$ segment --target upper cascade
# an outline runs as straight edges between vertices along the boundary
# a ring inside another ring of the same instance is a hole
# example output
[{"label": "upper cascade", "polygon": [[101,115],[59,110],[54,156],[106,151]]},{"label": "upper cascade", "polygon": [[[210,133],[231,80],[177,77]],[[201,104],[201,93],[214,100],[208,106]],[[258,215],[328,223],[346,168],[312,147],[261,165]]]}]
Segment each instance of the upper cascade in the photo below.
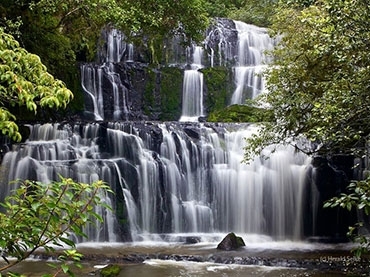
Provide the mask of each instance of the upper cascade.
[{"label": "upper cascade", "polygon": [[184,71],[183,83],[182,100],[182,113],[180,121],[198,121],[198,118],[204,116],[203,97],[203,73],[199,70],[204,67],[202,64],[203,53],[204,51],[202,47],[198,46],[193,46],[192,61],[190,68]]},{"label": "upper cascade", "polygon": [[[208,28],[202,43],[188,47],[183,46],[179,37],[170,38],[163,50],[165,59],[158,68],[150,67],[147,50],[135,51],[134,45],[125,42],[125,36],[121,31],[110,28],[103,29],[102,38],[104,42],[99,52],[99,62],[81,65],[82,86],[85,96],[86,109],[85,116],[89,119],[97,121],[106,120],[124,121],[129,120],[167,120],[196,121],[200,118],[204,118],[212,108],[208,103],[216,101],[212,98],[218,92],[213,90],[226,91],[224,100],[225,106],[232,104],[243,104],[247,98],[253,98],[264,91],[264,81],[260,74],[271,59],[264,51],[272,49],[275,43],[269,36],[266,29],[236,21],[218,18],[214,24]],[[225,87],[215,88],[210,86],[213,75],[204,76],[204,72],[208,72],[212,68],[216,69],[223,68],[231,80],[231,84],[226,86],[230,79],[224,81]],[[178,69],[183,77],[178,78]],[[163,111],[168,108],[168,112]]]},{"label": "upper cascade", "polygon": [[247,98],[252,99],[254,98],[264,91],[264,80],[261,74],[272,58],[265,53],[269,50],[272,50],[274,46],[274,42],[270,37],[265,28],[261,28],[239,21],[235,21],[237,32],[238,30],[238,54],[235,65],[233,68],[236,87],[233,93],[230,104],[243,104]]}]

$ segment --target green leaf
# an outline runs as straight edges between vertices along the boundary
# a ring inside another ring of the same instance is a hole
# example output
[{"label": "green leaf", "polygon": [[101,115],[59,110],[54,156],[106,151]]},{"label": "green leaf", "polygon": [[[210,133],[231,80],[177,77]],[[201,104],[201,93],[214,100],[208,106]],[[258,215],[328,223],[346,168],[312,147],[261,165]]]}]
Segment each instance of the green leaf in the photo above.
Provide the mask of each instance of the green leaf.
[{"label": "green leaf", "polygon": [[63,237],[61,237],[58,239],[67,245],[71,247],[75,247],[75,242],[74,244],[73,240]]},{"label": "green leaf", "polygon": [[68,273],[70,269],[68,265],[64,264],[62,264],[61,267],[64,273]]}]

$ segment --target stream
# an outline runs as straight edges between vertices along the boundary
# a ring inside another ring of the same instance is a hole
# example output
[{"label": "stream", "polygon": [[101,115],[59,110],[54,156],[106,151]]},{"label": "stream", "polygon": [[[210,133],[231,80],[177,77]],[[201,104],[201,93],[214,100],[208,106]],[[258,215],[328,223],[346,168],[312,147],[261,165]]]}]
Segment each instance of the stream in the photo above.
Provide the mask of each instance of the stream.
[{"label": "stream", "polygon": [[[216,249],[218,242],[216,241],[222,234],[208,234],[196,243],[189,243],[200,238],[200,234],[187,235],[162,235],[155,240],[149,240],[133,243],[84,243],[78,244],[79,251],[84,254],[83,269],[73,269],[77,276],[99,276],[99,269],[109,264],[118,264],[122,268],[119,276],[151,277],[164,276],[172,277],[187,276],[303,276],[368,276],[369,270],[369,257],[355,257],[351,251],[354,245],[349,243],[341,243],[331,244],[300,241],[274,241],[268,236],[249,234],[242,235],[246,246],[234,251],[222,251]],[[38,255],[22,263],[12,270],[31,276],[37,276],[54,271],[46,264],[54,261],[50,259],[46,260],[43,254]],[[179,242],[183,240],[188,242]]]}]

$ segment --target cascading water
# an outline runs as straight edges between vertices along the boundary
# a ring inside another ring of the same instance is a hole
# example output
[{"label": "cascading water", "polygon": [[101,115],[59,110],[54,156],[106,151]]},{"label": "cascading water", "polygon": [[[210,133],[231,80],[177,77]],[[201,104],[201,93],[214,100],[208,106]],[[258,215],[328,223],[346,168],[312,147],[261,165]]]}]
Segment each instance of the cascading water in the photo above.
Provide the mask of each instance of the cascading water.
[{"label": "cascading water", "polygon": [[[8,174],[2,184],[3,187],[11,180],[22,178],[34,179],[46,182],[55,179],[58,174],[86,183],[101,179],[111,185],[118,195],[113,199],[107,198],[117,214],[103,213],[105,221],[104,226],[90,226],[87,232],[91,241],[113,241],[124,239],[140,240],[151,235],[166,233],[207,233],[235,231],[241,233],[253,233],[264,234],[279,238],[303,238],[303,217],[300,200],[304,191],[305,181],[304,176],[308,158],[301,154],[293,154],[294,148],[280,148],[269,160],[257,159],[249,165],[241,163],[243,156],[243,140],[253,132],[254,128],[248,125],[228,126],[219,126],[217,133],[212,125],[204,125],[190,126],[178,123],[126,123],[67,125],[50,124],[30,126],[31,134],[28,142],[17,147],[5,155],[2,166]],[[123,226],[118,222],[123,220],[127,223]]]},{"label": "cascading water", "polygon": [[[133,61],[133,45],[125,42],[125,36],[119,31],[115,29],[108,29],[104,31],[106,44],[105,51],[100,51],[104,54],[100,58],[102,63],[101,65],[89,64],[83,64],[81,67],[81,84],[86,96],[86,111],[92,114],[92,119],[98,121],[103,120],[107,117],[112,120],[123,120],[127,119],[128,110],[127,97],[128,92],[126,87],[123,83],[119,74],[116,69],[116,64],[122,61],[131,62]],[[106,107],[111,104],[111,99],[104,99],[103,83],[110,83],[112,93],[113,105],[110,112],[107,111]]]},{"label": "cascading water", "polygon": [[234,76],[236,87],[231,99],[231,104],[243,104],[247,98],[252,99],[262,92],[264,91],[264,81],[261,75],[262,72],[269,60],[268,56],[265,55],[265,51],[273,49],[274,41],[269,36],[266,29],[247,24],[239,21],[235,21],[236,28],[238,32],[238,54],[235,67],[234,68]]},{"label": "cascading water", "polygon": [[104,106],[102,88],[101,84],[102,84],[102,67],[95,68],[91,66],[82,65],[81,70],[82,74],[81,75],[81,85],[84,91],[86,96],[88,97],[88,101],[91,101],[91,106],[90,110],[91,110],[95,120],[99,121],[104,119],[104,109],[103,111]]},{"label": "cascading water", "polygon": [[[268,34],[266,29],[258,27],[238,21],[233,21],[235,26],[234,29],[220,19],[217,24],[209,31],[202,47],[198,46],[192,47],[193,51],[191,69],[184,72],[182,108],[182,115],[179,121],[197,121],[199,117],[204,116],[203,107],[203,74],[198,70],[204,67],[201,62],[204,54],[203,46],[207,50],[208,54],[207,66],[212,67],[216,65],[227,66],[233,65],[233,72],[235,85],[235,89],[230,100],[230,104],[244,104],[247,98],[252,99],[265,90],[263,77],[261,75],[266,66],[270,61],[270,57],[264,53],[274,47],[274,41]],[[227,40],[237,35],[237,44],[235,45]],[[217,64],[215,61],[215,53],[218,53]]]},{"label": "cascading water", "polygon": [[238,32],[235,28],[235,22],[231,20],[227,20],[219,18],[212,27],[209,29],[204,42],[205,49],[207,49],[209,59],[208,66],[212,67],[217,66],[223,66],[227,67],[234,63],[236,52],[235,50],[237,46]]},{"label": "cascading water", "polygon": [[[116,193],[114,197],[101,196],[114,208],[114,213],[100,211],[104,219],[104,225],[90,226],[86,231],[90,240],[99,241],[141,240],[156,237],[160,234],[202,233],[207,234],[230,232],[264,234],[280,239],[300,239],[307,235],[315,235],[315,222],[319,198],[317,192],[309,192],[306,173],[310,159],[305,155],[295,153],[294,147],[278,147],[276,152],[268,160],[258,158],[249,164],[241,163],[243,156],[244,138],[250,136],[256,128],[247,124],[213,124],[193,122],[97,122],[87,123],[30,125],[30,138],[24,143],[15,145],[13,151],[7,152],[2,161],[2,168],[5,173],[1,181],[3,196],[9,193],[9,182],[16,179],[32,179],[47,182],[56,179],[59,174],[86,183],[101,179],[110,185]],[[127,113],[126,88],[116,70],[119,62],[133,62],[131,49],[124,41],[121,33],[111,30],[107,35],[107,43],[101,65],[83,65],[81,69],[83,89],[92,106],[89,110],[95,120],[124,119]],[[262,53],[273,44],[263,29],[236,22],[237,31],[229,29],[230,37],[239,34],[239,55],[233,50],[235,45],[226,42],[218,29],[208,34],[220,38],[215,46],[225,52],[217,58],[213,57],[214,51],[207,50],[212,65],[231,63],[232,57],[237,56],[239,63],[233,70],[250,71],[249,85],[245,84],[246,77],[238,77],[241,89],[237,94],[244,94],[246,86],[254,87],[256,95],[263,89],[262,78],[254,75],[268,60]],[[207,63],[203,47],[195,46],[192,52],[191,68],[184,75],[183,121],[195,121],[204,114],[203,101],[203,76],[199,70]],[[111,102],[105,101],[103,83],[109,83]],[[243,100],[245,95],[234,97]]]},{"label": "cascading water", "polygon": [[182,112],[182,115],[179,121],[198,121],[198,117],[204,116],[203,105],[203,74],[198,70],[203,67],[202,64],[203,49],[199,46],[195,46],[191,49],[193,49],[191,69],[185,70],[184,74],[183,87]]},{"label": "cascading water", "polygon": [[[28,142],[24,145],[18,145],[15,151],[8,152],[4,157],[2,163],[2,167],[6,172],[1,181],[3,196],[7,195],[16,184],[12,186],[9,184],[14,180],[23,180],[27,179],[40,181],[46,183],[57,180],[59,175],[72,178],[78,182],[89,183],[99,180],[105,167],[100,167],[93,161],[99,159],[100,154],[93,137],[96,135],[94,126],[75,126],[81,127],[85,136],[78,136],[71,126],[66,126],[60,129],[58,124],[46,124],[44,125],[30,125],[30,137]],[[100,241],[109,240],[113,241],[117,239],[113,229],[115,218],[111,211],[103,211],[97,206],[95,212],[104,218],[104,224],[96,221],[84,231],[92,241]],[[112,200],[106,195],[99,196],[110,206]]]}]

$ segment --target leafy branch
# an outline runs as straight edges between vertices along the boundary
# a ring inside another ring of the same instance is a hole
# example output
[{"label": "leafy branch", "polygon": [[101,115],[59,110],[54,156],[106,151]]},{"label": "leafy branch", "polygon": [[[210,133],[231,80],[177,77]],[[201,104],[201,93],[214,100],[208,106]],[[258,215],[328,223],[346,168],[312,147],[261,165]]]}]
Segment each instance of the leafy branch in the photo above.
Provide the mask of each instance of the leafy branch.
[{"label": "leafy branch", "polygon": [[[352,209],[356,209],[363,212],[366,216],[370,216],[370,176],[363,180],[357,181],[353,181],[348,187],[348,194],[343,193],[336,197],[334,197],[324,203],[324,208],[331,208],[338,207],[352,211]],[[363,222],[359,222],[354,226],[350,226],[347,234],[354,242],[359,243],[359,246],[354,249],[355,254],[358,256],[369,252],[370,248],[370,241],[368,237],[359,233],[358,230],[363,226]]]},{"label": "leafy branch", "polygon": [[[0,243],[1,257],[8,263],[4,266],[0,267],[0,273],[23,261],[32,255],[37,249],[44,249],[47,253],[56,251],[54,247],[62,247],[66,246],[70,249],[64,251],[63,255],[59,256],[59,260],[63,261],[72,260],[77,264],[82,256],[75,249],[75,242],[69,237],[73,233],[77,236],[87,237],[82,228],[97,221],[102,222],[102,217],[93,211],[95,206],[100,206],[110,209],[110,207],[106,205],[102,196],[112,192],[110,188],[101,181],[97,181],[91,184],[76,183],[72,179],[60,177],[60,181],[47,184],[28,180],[21,182],[20,186],[14,191],[12,195],[8,196],[1,205],[5,209],[5,213],[0,213]],[[73,275],[65,262],[58,271]],[[17,258],[10,262],[7,258],[9,256]]]}]

